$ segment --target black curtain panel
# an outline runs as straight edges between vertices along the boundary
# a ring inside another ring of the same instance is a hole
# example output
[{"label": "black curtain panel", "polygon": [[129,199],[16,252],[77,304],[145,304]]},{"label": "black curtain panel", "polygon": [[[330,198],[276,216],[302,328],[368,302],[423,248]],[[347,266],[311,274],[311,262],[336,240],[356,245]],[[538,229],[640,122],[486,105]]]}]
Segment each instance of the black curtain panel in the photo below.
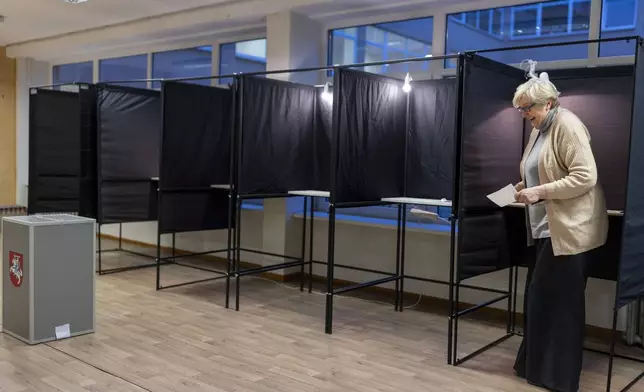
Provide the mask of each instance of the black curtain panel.
[{"label": "black curtain panel", "polygon": [[162,87],[163,95],[163,121],[160,187],[161,196],[160,201],[159,230],[164,233],[222,229],[228,227],[228,212],[229,202],[227,190],[210,188],[214,185],[230,185],[230,167],[232,124],[233,117],[232,90],[177,82],[164,82]]},{"label": "black curtain panel", "polygon": [[634,77],[632,65],[626,67],[602,67],[548,72],[551,79],[561,93],[560,100],[562,106],[577,115],[588,129],[601,183],[605,192],[608,210],[623,210],[625,206],[626,178],[628,163],[628,151],[630,132]]},{"label": "black curtain panel", "polygon": [[155,202],[157,184],[151,179],[159,176],[159,159],[161,132],[161,104],[160,93],[156,91],[118,86],[108,86],[99,86],[98,97],[98,165],[100,190],[99,217],[100,223],[111,223],[156,220]]},{"label": "black curtain panel", "polygon": [[333,102],[332,99],[325,98],[321,96],[321,91],[316,96],[316,108],[313,147],[313,161],[312,163],[314,175],[314,181],[312,186],[312,190],[330,191],[330,167],[331,151]]},{"label": "black curtain panel", "polygon": [[516,184],[519,180],[519,165],[522,153],[523,139],[523,121],[520,115],[512,106],[512,98],[516,89],[525,79],[522,71],[477,55],[465,57],[463,80],[463,106],[461,151],[458,255],[459,259],[458,278],[460,280],[504,269],[523,260],[522,248],[513,245],[517,235],[516,230],[521,230],[520,216],[506,214],[485,196],[509,184]]},{"label": "black curtain panel", "polygon": [[462,143],[461,192],[460,203],[462,209],[488,209],[497,207],[485,196],[511,183],[516,184],[520,179],[519,165],[523,150],[523,118],[512,105],[512,98],[517,87],[525,81],[523,72],[517,69],[477,55],[465,59]]},{"label": "black curtain panel", "polygon": [[415,81],[410,96],[410,119],[409,134],[407,144],[407,176],[405,196],[419,198],[438,199],[445,198],[451,201],[453,191],[455,127],[457,98],[457,90],[456,79]]},{"label": "black curtain panel", "polygon": [[313,165],[314,148],[313,143],[316,96],[318,89],[312,86],[298,84],[271,79],[254,77],[243,77],[241,83],[241,107],[243,119],[241,133],[241,163],[239,185],[239,194],[282,194],[292,190],[311,189],[315,184]]},{"label": "black curtain panel", "polygon": [[642,130],[644,126],[644,84],[639,80],[644,74],[644,55],[640,44],[637,51],[635,71],[639,81],[636,85],[633,104],[634,111],[630,142],[625,215],[623,229],[623,238],[621,252],[621,263],[619,271],[617,306],[621,307],[630,303],[644,295],[644,159],[642,159],[642,151],[644,151],[644,134]]},{"label": "black curtain panel", "polygon": [[82,86],[79,92],[81,120],[81,140],[80,147],[81,151],[80,178],[80,206],[79,215],[84,217],[97,218],[97,90],[95,86],[90,85],[88,86]]},{"label": "black curtain panel", "polygon": [[334,197],[336,203],[377,201],[385,197],[403,196],[404,154],[408,94],[402,90],[403,81],[355,70],[339,69],[337,73],[335,88],[340,88],[335,96],[340,99],[336,106],[339,118],[335,136],[336,158]]},{"label": "black curtain panel", "polygon": [[30,93],[29,150],[29,177],[28,210],[29,214],[55,212],[79,212],[79,185],[81,156],[80,151],[81,125],[81,117],[78,93],[41,89],[31,89]]}]

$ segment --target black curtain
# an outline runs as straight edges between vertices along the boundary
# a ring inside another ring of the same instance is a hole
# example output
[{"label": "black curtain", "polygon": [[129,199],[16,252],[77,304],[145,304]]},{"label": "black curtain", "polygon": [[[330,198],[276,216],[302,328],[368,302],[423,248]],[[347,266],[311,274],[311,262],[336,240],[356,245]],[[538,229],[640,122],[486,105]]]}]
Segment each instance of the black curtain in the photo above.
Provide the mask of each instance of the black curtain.
[{"label": "black curtain", "polygon": [[457,97],[457,90],[456,79],[418,81],[413,83],[413,89],[410,95],[410,118],[409,135],[407,143],[407,176],[405,196],[419,198],[438,199],[445,198],[452,201],[453,187],[455,128]]},{"label": "black curtain", "polygon": [[223,229],[228,227],[228,209],[229,205],[228,190],[212,189],[210,185],[230,185],[230,175],[231,139],[233,114],[232,91],[227,89],[175,82],[163,82],[163,123],[160,179],[161,205],[159,219],[159,229],[161,233]]},{"label": "black curtain", "polygon": [[81,135],[81,118],[79,98],[79,94],[75,92],[68,92],[45,89],[32,89],[30,93],[29,150],[29,175],[28,214],[56,212],[79,212],[79,182],[81,167],[80,143]]},{"label": "black curtain", "polygon": [[402,90],[403,81],[355,70],[340,69],[336,73],[335,89],[339,88],[335,95],[340,100],[335,106],[339,120],[336,131],[334,144],[336,148],[334,163],[336,163],[334,189],[335,203],[380,201],[383,197],[395,197],[403,195],[404,151],[408,94]]},{"label": "black curtain", "polygon": [[82,86],[79,93],[80,103],[81,125],[81,140],[80,147],[81,151],[80,178],[80,206],[79,215],[91,218],[97,218],[97,126],[97,88],[93,85]]},{"label": "black curtain", "polygon": [[[644,160],[641,155],[644,150],[644,134],[642,130],[644,126],[644,83],[639,80],[635,86],[633,106],[634,110],[630,139],[630,145],[628,167],[628,181],[626,195],[627,200],[626,204],[624,222],[618,285],[619,289],[617,295],[617,306],[621,307],[630,303],[644,295]],[[636,65],[635,70],[636,76],[640,78],[644,77],[644,56],[641,45],[638,45],[636,52]]]},{"label": "black curtain", "polygon": [[99,196],[99,223],[131,222],[156,220],[156,191],[158,184],[151,179],[159,176],[159,160],[161,129],[161,106],[160,93],[156,91],[119,86],[101,85],[98,91],[98,163],[100,191]]},{"label": "black curtain", "polygon": [[[608,209],[623,211],[625,207],[629,146],[634,78],[632,66],[590,68],[555,70],[548,71],[550,78],[561,93],[560,100],[562,106],[577,115],[587,128],[591,137],[591,144],[597,165],[599,180],[605,194]],[[617,281],[623,217],[610,216],[609,221],[609,232],[607,242],[604,246],[592,252],[588,267],[589,277]],[[531,128],[528,123],[526,127],[528,133]]]},{"label": "black curtain", "polygon": [[313,164],[314,180],[312,190],[330,191],[330,168],[331,150],[332,130],[333,100],[321,97],[319,90],[316,99],[316,109],[314,133],[313,148]]},{"label": "black curtain", "polygon": [[525,81],[522,71],[477,55],[465,56],[463,76],[463,100],[459,211],[458,254],[459,260],[458,279],[461,280],[507,268],[522,257],[520,253],[526,246],[516,246],[514,236],[521,236],[521,230],[525,230],[525,226],[517,226],[519,211],[504,212],[485,196],[509,184],[516,184],[519,180],[519,165],[522,153],[523,139],[523,120],[518,112],[512,106],[512,98],[517,86]]},{"label": "black curtain", "polygon": [[587,128],[591,136],[591,142],[598,169],[599,178],[605,193],[608,210],[624,210],[628,161],[628,155],[634,79],[632,66],[624,67],[605,67],[552,71],[547,72],[561,94],[560,99],[562,106],[577,115]]},{"label": "black curtain", "polygon": [[241,134],[241,163],[239,185],[239,194],[282,194],[292,190],[305,190],[315,187],[314,166],[314,130],[317,89],[313,86],[303,85],[271,79],[254,77],[242,77],[241,82],[241,91],[243,95],[241,107],[243,120]]}]

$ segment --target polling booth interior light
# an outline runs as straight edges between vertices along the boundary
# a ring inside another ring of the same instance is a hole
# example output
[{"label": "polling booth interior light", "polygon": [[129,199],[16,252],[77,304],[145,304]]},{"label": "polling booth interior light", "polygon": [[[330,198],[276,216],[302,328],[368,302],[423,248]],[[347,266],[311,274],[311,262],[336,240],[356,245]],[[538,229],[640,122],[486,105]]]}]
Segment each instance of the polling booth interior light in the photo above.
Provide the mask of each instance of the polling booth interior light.
[{"label": "polling booth interior light", "polygon": [[405,77],[404,84],[402,88],[404,92],[408,93],[411,91],[411,87],[410,82],[413,80],[411,76],[410,76],[408,72]]},{"label": "polling booth interior light", "polygon": [[329,90],[330,85],[328,81],[324,84],[324,88],[323,91],[320,97],[328,103],[332,103],[333,101],[333,95]]}]

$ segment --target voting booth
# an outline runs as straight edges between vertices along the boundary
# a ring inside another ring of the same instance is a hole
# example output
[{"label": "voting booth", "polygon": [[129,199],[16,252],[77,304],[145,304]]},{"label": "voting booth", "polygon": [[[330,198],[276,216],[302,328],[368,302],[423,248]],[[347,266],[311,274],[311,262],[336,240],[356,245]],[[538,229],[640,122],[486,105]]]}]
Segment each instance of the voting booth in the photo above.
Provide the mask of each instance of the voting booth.
[{"label": "voting booth", "polygon": [[35,344],[95,332],[95,276],[94,271],[95,247],[95,220],[88,218],[62,214],[41,216],[37,215],[8,217],[3,218],[3,328],[4,332],[28,344]]}]

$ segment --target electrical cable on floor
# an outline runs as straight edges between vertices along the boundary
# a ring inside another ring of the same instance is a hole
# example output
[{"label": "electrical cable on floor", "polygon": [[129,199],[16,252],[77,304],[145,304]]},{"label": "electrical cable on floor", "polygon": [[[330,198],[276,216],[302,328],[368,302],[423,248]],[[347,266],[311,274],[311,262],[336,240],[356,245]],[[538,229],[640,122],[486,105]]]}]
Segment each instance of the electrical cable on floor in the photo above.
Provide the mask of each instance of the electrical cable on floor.
[{"label": "electrical cable on floor", "polygon": [[[110,372],[97,366],[83,360],[75,356],[55,347],[48,343],[43,343],[43,345],[48,347],[56,351],[80,362],[95,369],[108,375],[118,379],[124,382],[140,389],[147,392],[152,392],[152,391],[137,384],[117,375]],[[21,342],[20,340],[2,331],[0,333],[7,337],[15,340]]]},{"label": "electrical cable on floor", "polygon": [[140,389],[147,392],[152,392],[151,390],[143,387],[122,377],[108,371],[97,366],[87,362],[75,356],[53,346],[45,342],[44,345],[67,356],[87,365],[91,367],[108,375],[118,379],[124,382]]},{"label": "electrical cable on floor", "polygon": [[[299,287],[291,286],[285,284],[277,281],[261,277],[254,276],[250,276],[250,278],[267,281],[273,283],[277,285],[291,290],[295,290],[299,291],[300,289]],[[336,295],[333,297],[347,298],[352,299],[356,299],[370,302],[384,305],[388,306],[392,305],[381,301],[365,299],[360,298],[341,295]],[[402,308],[406,309],[410,309],[416,307],[420,302],[423,296],[422,294],[419,294],[419,298],[415,304]],[[312,290],[312,293],[317,295],[326,296],[326,293],[317,292]]]}]

